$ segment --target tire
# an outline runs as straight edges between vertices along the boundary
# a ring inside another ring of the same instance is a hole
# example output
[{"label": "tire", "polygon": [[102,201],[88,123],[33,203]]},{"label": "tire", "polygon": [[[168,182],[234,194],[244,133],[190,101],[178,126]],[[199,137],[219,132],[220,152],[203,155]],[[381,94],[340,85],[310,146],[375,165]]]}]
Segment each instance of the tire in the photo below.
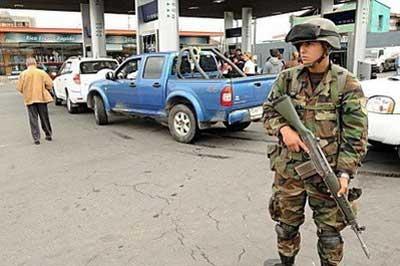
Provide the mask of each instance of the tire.
[{"label": "tire", "polygon": [[108,117],[105,108],[104,103],[101,97],[97,95],[95,95],[94,98],[94,110],[95,120],[97,125],[104,125],[108,124]]},{"label": "tire", "polygon": [[55,89],[53,87],[54,102],[56,106],[61,106],[62,104],[62,99],[61,99],[57,97]]},{"label": "tire", "polygon": [[73,107],[72,104],[73,104],[69,97],[68,91],[66,94],[66,103],[67,111],[72,114],[74,114],[78,112],[78,108],[77,107]]},{"label": "tire", "polygon": [[176,141],[183,143],[190,143],[194,140],[198,133],[197,121],[194,112],[187,106],[183,104],[178,104],[173,107],[169,113],[168,120],[168,125],[170,133]]},{"label": "tire", "polygon": [[368,140],[368,142],[372,145],[374,150],[379,151],[388,151],[393,150],[394,146],[390,145],[375,141],[372,140]]},{"label": "tire", "polygon": [[230,131],[234,132],[241,131],[247,128],[251,123],[252,122],[233,123],[235,124],[230,125],[226,122],[223,122],[226,128]]}]

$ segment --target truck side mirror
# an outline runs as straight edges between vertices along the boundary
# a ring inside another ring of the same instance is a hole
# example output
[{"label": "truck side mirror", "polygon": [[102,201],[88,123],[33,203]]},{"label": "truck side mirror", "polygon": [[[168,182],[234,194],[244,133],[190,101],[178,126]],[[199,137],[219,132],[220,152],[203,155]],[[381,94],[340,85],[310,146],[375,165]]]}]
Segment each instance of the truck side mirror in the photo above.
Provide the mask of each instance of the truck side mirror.
[{"label": "truck side mirror", "polygon": [[114,72],[110,71],[111,72],[107,72],[105,76],[106,79],[109,80],[114,80],[115,79]]}]

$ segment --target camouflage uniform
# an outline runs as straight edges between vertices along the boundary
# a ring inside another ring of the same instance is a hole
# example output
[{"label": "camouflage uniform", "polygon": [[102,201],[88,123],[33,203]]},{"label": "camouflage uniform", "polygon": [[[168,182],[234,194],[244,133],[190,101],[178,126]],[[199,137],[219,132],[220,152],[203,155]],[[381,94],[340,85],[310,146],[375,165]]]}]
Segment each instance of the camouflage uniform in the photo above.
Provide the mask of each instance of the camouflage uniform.
[{"label": "camouflage uniform", "polygon": [[346,227],[341,214],[320,176],[316,175],[304,180],[297,174],[294,167],[309,160],[308,156],[303,152],[290,152],[283,144],[279,130],[288,123],[272,108],[271,101],[285,94],[290,96],[303,123],[308,128],[320,139],[320,144],[329,162],[334,170],[338,172],[345,172],[353,176],[366,152],[367,136],[367,113],[365,109],[366,100],[357,79],[346,70],[336,65],[331,65],[317,87],[313,89],[309,77],[307,68],[300,66],[283,71],[278,77],[264,106],[265,116],[265,127],[269,135],[277,136],[280,140],[278,145],[269,146],[268,155],[270,159],[271,169],[276,172],[273,187],[273,194],[270,201],[269,208],[272,219],[277,222],[276,229],[278,237],[278,251],[282,257],[294,257],[300,249],[300,238],[299,227],[304,221],[304,208],[307,200],[313,212],[313,218],[318,229],[318,251],[322,265],[338,265],[343,256],[343,241],[339,232]]}]

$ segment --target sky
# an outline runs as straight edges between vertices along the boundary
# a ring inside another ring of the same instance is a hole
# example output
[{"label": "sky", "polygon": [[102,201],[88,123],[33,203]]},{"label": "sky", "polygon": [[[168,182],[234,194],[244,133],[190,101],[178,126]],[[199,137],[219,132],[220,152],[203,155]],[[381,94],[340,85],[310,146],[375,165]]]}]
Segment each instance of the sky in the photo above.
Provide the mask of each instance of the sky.
[{"label": "sky", "polygon": [[[0,9],[0,11],[5,10],[9,12],[13,15],[30,16],[34,17],[36,21],[36,27],[63,28],[81,28],[81,14],[77,12],[66,12],[44,11],[22,10]],[[290,28],[289,19],[290,13],[280,15],[257,19],[257,42],[261,42],[267,40],[271,40],[275,36],[285,34]],[[224,32],[224,24],[222,19],[211,19],[189,18],[180,18],[179,23],[180,30],[193,31],[215,31]],[[131,15],[105,14],[105,23],[106,29],[136,29],[136,20],[135,16]],[[384,4],[390,7],[392,12],[400,13],[400,0],[379,0]],[[279,27],[271,27],[271,25],[279,25]]]}]

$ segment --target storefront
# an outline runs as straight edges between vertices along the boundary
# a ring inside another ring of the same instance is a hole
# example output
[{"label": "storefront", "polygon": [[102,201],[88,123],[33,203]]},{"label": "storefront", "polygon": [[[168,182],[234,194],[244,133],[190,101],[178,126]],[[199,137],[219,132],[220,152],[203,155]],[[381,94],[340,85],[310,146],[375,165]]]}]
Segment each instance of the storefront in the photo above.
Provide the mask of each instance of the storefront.
[{"label": "storefront", "polygon": [[[79,29],[51,29],[29,28],[0,28],[0,75],[9,75],[18,73],[25,68],[25,61],[27,57],[31,56],[35,57],[39,64],[54,65],[61,65],[68,57],[82,55],[82,36]],[[136,53],[136,39],[135,32],[126,30],[108,30],[106,33],[106,44],[107,56],[115,58],[124,58]],[[203,45],[210,44],[211,37],[218,37],[222,33],[196,32],[181,32],[181,41],[182,45]]]}]

